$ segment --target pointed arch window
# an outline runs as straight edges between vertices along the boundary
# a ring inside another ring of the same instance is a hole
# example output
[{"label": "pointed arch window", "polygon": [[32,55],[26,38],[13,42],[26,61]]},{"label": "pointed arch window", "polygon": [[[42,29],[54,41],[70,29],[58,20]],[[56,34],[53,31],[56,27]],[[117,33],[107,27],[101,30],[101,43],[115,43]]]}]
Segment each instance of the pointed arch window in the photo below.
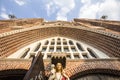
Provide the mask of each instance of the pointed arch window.
[{"label": "pointed arch window", "polygon": [[94,51],[92,49],[88,48],[87,49],[88,51],[93,58],[97,58],[97,56],[96,56]]},{"label": "pointed arch window", "polygon": [[48,45],[49,43],[48,39],[45,43],[45,45]]},{"label": "pointed arch window", "polygon": [[25,58],[26,56],[30,50],[30,48],[25,49],[22,53],[22,56],[19,58]]},{"label": "pointed arch window", "polygon": [[76,43],[77,46],[80,51],[84,51],[83,47],[78,43]]},{"label": "pointed arch window", "polygon": [[41,43],[39,43],[34,50],[34,52],[38,51],[41,45]]},{"label": "pointed arch window", "polygon": [[69,44],[72,45],[73,45],[73,41],[69,40]]}]

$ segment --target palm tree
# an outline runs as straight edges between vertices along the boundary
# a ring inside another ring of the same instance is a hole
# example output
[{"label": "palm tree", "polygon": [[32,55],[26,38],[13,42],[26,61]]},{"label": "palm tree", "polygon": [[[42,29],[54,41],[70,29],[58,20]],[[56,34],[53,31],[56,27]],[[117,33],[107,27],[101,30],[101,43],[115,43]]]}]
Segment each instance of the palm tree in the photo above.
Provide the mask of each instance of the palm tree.
[{"label": "palm tree", "polygon": [[16,20],[17,18],[14,14],[10,14],[8,15],[9,19],[11,19],[13,21],[13,25],[16,26],[15,18]]},{"label": "palm tree", "polygon": [[102,26],[103,25],[102,20],[105,20],[109,17],[106,15],[102,15],[100,19],[101,19],[101,23],[100,26]]},{"label": "palm tree", "polygon": [[14,14],[10,14],[7,16],[11,19],[16,19],[17,18]]},{"label": "palm tree", "polygon": [[107,15],[103,15],[102,14],[101,19],[105,20],[109,17]]}]

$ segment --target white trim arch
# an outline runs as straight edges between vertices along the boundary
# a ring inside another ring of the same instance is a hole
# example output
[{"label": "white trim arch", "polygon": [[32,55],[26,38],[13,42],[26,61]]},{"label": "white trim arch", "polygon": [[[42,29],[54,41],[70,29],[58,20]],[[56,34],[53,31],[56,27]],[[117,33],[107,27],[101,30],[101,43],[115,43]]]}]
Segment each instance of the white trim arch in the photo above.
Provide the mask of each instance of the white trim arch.
[{"label": "white trim arch", "polygon": [[[49,38],[42,40],[36,42],[29,45],[25,47],[24,47],[8,57],[9,58],[20,58],[20,56],[21,52],[25,50],[26,48],[30,48],[30,50],[24,58],[27,59],[31,58],[30,57],[30,54],[33,53],[37,54],[40,50],[41,51],[43,55],[43,59],[47,59],[50,58],[51,53],[56,53],[54,52],[62,53],[66,53],[66,58],[69,59],[85,59],[100,58],[110,58],[107,55],[102,52],[91,46],[86,44],[86,43],[72,39],[64,37],[53,37]],[[92,50],[93,51],[95,52],[93,53],[96,57],[95,58],[92,54],[91,56],[90,50],[89,52],[88,49]]]}]

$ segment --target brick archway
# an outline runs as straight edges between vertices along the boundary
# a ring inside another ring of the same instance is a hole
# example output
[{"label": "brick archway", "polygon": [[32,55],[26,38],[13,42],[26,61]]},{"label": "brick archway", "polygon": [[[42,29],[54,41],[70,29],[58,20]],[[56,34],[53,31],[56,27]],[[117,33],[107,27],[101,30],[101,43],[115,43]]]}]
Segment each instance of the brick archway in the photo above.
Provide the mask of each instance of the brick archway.
[{"label": "brick archway", "polygon": [[[95,31],[91,29],[90,30],[85,28],[81,28],[77,26],[73,28],[72,26],[67,27],[65,26],[59,27],[61,26],[57,27],[59,26],[55,27],[39,27],[38,29],[38,27],[34,29],[34,28],[26,30],[21,31],[13,34],[1,37],[0,38],[1,45],[2,47],[0,49],[0,57],[6,57],[12,54],[23,47],[37,41],[47,38],[57,36],[61,36],[66,37],[80,41],[83,41],[88,44],[94,47],[110,56],[115,57],[120,57],[119,47],[120,45],[120,40],[118,38],[114,38],[110,33],[110,35],[106,33],[107,34],[103,34],[103,33],[96,30]],[[12,43],[14,44],[11,44]],[[114,47],[111,47],[112,46]]]},{"label": "brick archway", "polygon": [[27,72],[29,70],[21,69],[10,69],[8,70],[4,70],[0,71],[0,80],[23,80],[23,78]]},{"label": "brick archway", "polygon": [[61,63],[64,69],[66,66],[66,54],[64,53],[65,54],[61,53],[54,53],[53,55],[52,53],[51,63],[55,65],[58,63]]},{"label": "brick archway", "polygon": [[[104,78],[101,77],[106,77],[106,78],[109,78],[110,80],[113,80],[113,78],[117,78],[118,79],[120,78],[120,71],[119,70],[113,70],[113,69],[88,69],[88,70],[83,71],[73,75],[73,76],[70,77],[71,78],[71,80],[77,80],[78,79],[81,80],[82,77],[84,77],[85,80],[90,80],[86,78],[89,78],[89,77],[94,79],[95,76],[96,78],[101,78],[101,79],[97,79],[97,80],[104,80]],[[109,78],[109,77],[112,77],[112,79]],[[90,76],[91,76],[91,77]],[[96,80],[96,79],[95,79]]]}]

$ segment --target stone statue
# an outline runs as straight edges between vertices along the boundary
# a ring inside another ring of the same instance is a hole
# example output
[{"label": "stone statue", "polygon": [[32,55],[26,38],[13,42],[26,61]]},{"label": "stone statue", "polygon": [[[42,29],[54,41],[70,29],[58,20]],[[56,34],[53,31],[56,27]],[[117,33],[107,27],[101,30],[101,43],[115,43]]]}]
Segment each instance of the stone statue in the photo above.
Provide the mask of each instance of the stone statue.
[{"label": "stone statue", "polygon": [[[56,67],[52,65],[51,66],[51,74],[48,80],[70,80],[68,76],[67,76],[63,70],[63,67],[61,63],[57,63],[56,66]],[[55,68],[54,69],[54,67],[55,67]]]}]

